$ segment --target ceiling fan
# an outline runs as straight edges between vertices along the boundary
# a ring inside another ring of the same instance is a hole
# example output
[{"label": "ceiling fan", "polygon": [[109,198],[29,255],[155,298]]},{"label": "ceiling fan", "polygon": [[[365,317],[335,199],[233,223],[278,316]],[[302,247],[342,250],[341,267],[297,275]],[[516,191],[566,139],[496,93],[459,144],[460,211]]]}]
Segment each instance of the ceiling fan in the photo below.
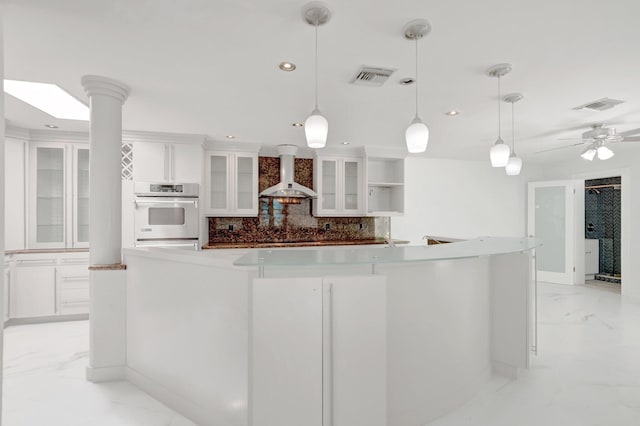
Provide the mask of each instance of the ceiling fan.
[{"label": "ceiling fan", "polygon": [[573,144],[536,152],[536,154],[583,145],[588,145],[586,149],[582,152],[581,157],[591,162],[596,156],[601,160],[606,160],[614,156],[614,152],[606,145],[610,143],[631,142],[640,142],[640,128],[627,131],[621,133],[617,133],[616,129],[612,127],[607,127],[602,123],[592,124],[590,130],[583,133],[580,138],[564,138],[558,140],[579,141]]}]

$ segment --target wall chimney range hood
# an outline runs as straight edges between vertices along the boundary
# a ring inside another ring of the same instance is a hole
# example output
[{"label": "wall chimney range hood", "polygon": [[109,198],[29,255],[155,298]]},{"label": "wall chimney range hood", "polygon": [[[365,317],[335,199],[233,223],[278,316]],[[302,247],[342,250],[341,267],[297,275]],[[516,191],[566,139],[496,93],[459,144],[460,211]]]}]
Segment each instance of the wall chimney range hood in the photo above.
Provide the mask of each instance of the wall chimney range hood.
[{"label": "wall chimney range hood", "polygon": [[280,160],[280,182],[277,184],[268,188],[260,193],[258,197],[264,197],[275,198],[282,203],[287,204],[299,204],[302,199],[309,198],[316,198],[317,194],[311,189],[294,182],[294,158],[298,149],[297,145],[283,144],[277,147]]}]

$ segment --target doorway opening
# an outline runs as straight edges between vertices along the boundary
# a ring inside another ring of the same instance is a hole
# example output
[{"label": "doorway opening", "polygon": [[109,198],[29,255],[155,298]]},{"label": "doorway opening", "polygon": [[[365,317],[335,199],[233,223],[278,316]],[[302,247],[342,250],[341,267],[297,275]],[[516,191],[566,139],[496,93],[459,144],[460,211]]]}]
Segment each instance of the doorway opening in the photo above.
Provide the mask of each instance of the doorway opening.
[{"label": "doorway opening", "polygon": [[620,176],[585,180],[585,266],[586,284],[606,288],[620,292],[622,284],[621,265],[621,240],[622,236],[621,229],[622,218],[621,199],[622,180]]}]

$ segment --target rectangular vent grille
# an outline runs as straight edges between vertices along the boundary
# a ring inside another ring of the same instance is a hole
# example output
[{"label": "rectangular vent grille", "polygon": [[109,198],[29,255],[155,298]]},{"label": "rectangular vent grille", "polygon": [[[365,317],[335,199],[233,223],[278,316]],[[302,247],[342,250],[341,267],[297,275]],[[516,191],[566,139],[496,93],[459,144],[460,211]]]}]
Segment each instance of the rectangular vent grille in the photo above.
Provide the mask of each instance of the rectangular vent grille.
[{"label": "rectangular vent grille", "polygon": [[612,108],[620,104],[624,103],[625,101],[608,98],[603,98],[598,100],[587,103],[577,107],[573,108],[574,110],[589,109],[599,111],[607,110]]},{"label": "rectangular vent grille", "polygon": [[359,85],[379,87],[383,85],[387,80],[397,69],[363,66],[350,83],[354,84]]}]

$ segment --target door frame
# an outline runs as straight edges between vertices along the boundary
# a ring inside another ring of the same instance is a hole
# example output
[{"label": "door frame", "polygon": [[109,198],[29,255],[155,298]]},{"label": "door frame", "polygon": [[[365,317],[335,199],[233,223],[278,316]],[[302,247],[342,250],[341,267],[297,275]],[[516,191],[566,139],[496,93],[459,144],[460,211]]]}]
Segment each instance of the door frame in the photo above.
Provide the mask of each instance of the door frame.
[{"label": "door frame", "polygon": [[[629,243],[630,238],[626,237],[630,234],[630,207],[631,193],[630,170],[626,168],[591,171],[582,173],[578,173],[571,175],[571,179],[589,180],[620,176],[621,178],[621,276],[624,277],[628,265],[631,265]],[[580,207],[582,216],[584,217],[584,201]],[[622,292],[624,296],[624,284],[622,284]]]}]

